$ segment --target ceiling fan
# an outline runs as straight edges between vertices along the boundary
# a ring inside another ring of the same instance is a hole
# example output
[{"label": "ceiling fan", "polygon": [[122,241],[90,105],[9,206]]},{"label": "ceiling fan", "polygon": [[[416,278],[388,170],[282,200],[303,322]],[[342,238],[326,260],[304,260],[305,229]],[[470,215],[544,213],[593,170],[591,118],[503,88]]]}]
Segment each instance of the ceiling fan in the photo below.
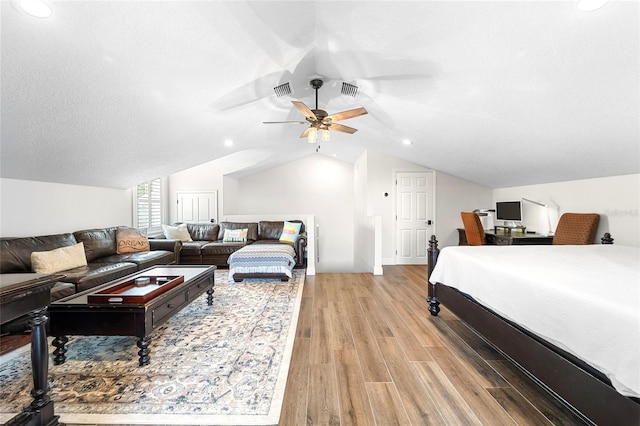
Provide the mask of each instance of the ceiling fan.
[{"label": "ceiling fan", "polygon": [[297,123],[302,124],[310,123],[310,126],[299,136],[302,138],[307,138],[309,143],[315,143],[317,139],[319,130],[321,133],[323,141],[328,141],[330,138],[329,130],[337,131],[351,134],[355,133],[357,129],[337,123],[339,121],[367,114],[366,109],[362,107],[344,111],[329,115],[327,112],[318,108],[318,90],[323,86],[323,79],[314,79],[309,82],[311,86],[316,92],[316,105],[314,110],[307,107],[303,102],[297,101],[292,101],[293,105],[305,116],[306,121],[291,121],[269,122],[262,122],[266,124]]}]

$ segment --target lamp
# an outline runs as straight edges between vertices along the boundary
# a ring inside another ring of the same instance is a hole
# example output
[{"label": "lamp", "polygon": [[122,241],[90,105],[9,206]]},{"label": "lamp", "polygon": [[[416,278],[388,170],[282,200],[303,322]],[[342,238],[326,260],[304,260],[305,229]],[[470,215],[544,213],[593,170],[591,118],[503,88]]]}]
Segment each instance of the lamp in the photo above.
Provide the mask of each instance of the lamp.
[{"label": "lamp", "polygon": [[548,230],[547,234],[549,235],[552,233],[551,220],[549,212],[549,206],[543,203],[528,199],[523,197],[521,200],[526,201],[539,206],[544,207],[546,211],[547,221]]},{"label": "lamp", "polygon": [[308,143],[316,143],[317,138],[317,134],[318,130],[316,127],[312,127],[309,129],[308,136]]},{"label": "lamp", "polygon": [[323,142],[330,141],[330,133],[327,127],[321,126],[319,127],[314,126],[310,127],[307,135],[308,143],[316,143],[318,136],[318,132],[321,131],[321,138]]}]

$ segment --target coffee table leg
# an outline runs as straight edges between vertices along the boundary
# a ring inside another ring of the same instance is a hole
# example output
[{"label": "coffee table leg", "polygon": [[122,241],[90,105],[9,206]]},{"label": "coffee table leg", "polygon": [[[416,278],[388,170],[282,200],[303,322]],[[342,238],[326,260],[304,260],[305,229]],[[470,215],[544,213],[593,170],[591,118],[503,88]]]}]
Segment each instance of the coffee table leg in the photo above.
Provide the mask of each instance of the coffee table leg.
[{"label": "coffee table leg", "polygon": [[45,313],[45,309],[33,311],[30,319],[32,332],[31,341],[31,355],[33,379],[34,387],[31,393],[34,400],[30,406],[34,409],[39,409],[45,406],[49,402],[48,391],[48,355],[45,324],[48,319]]},{"label": "coffee table leg", "polygon": [[66,355],[67,349],[65,346],[69,339],[65,336],[56,336],[52,343],[56,348],[53,353],[55,355],[54,362],[55,365],[59,365],[63,364],[66,360]]},{"label": "coffee table leg", "polygon": [[139,366],[149,365],[150,359],[149,354],[150,352],[148,348],[151,340],[150,336],[146,336],[137,340],[137,346],[141,349],[138,351],[139,359]]},{"label": "coffee table leg", "polygon": [[23,414],[22,420],[18,424],[33,425],[40,425],[47,426],[58,425],[58,416],[54,416],[54,406],[48,394],[49,390],[48,377],[48,364],[49,358],[45,324],[48,320],[45,307],[34,311],[30,314],[31,336],[31,356],[33,383],[34,387],[31,392],[33,400],[29,407]]},{"label": "coffee table leg", "polygon": [[213,296],[214,290],[213,286],[207,290],[207,303],[210,307],[213,303]]}]

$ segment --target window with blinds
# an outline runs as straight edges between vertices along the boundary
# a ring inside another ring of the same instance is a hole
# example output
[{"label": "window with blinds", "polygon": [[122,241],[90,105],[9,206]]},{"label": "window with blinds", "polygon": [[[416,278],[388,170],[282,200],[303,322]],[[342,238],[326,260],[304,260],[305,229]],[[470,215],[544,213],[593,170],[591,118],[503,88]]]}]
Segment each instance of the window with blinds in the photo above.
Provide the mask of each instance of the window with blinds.
[{"label": "window with blinds", "polygon": [[137,222],[136,226],[140,229],[146,229],[148,235],[154,232],[161,231],[162,219],[162,202],[161,179],[159,178],[137,185],[137,191],[136,204],[137,208],[136,215]]}]

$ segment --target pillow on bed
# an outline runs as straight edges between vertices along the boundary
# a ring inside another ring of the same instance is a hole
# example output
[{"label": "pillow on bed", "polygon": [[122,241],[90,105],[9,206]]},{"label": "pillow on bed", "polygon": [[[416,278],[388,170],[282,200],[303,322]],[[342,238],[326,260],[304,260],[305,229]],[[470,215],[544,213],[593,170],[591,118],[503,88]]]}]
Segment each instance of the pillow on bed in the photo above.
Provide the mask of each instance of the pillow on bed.
[{"label": "pillow on bed", "polygon": [[34,252],[31,253],[31,262],[33,272],[43,274],[51,274],[82,266],[86,266],[87,262],[84,249],[84,245],[81,241],[80,243],[70,246],[61,247],[50,251]]},{"label": "pillow on bed", "polygon": [[243,243],[247,241],[248,227],[243,229],[225,229],[223,238],[223,242],[239,242]]},{"label": "pillow on bed", "polygon": [[295,243],[296,240],[300,232],[301,227],[302,223],[289,222],[285,222],[282,233],[278,241],[284,242]]},{"label": "pillow on bed", "polygon": [[163,224],[162,223],[162,227],[165,238],[170,239],[179,240],[183,242],[188,242],[192,241],[191,237],[188,231],[186,224],[182,224],[175,226],[171,226]]}]

